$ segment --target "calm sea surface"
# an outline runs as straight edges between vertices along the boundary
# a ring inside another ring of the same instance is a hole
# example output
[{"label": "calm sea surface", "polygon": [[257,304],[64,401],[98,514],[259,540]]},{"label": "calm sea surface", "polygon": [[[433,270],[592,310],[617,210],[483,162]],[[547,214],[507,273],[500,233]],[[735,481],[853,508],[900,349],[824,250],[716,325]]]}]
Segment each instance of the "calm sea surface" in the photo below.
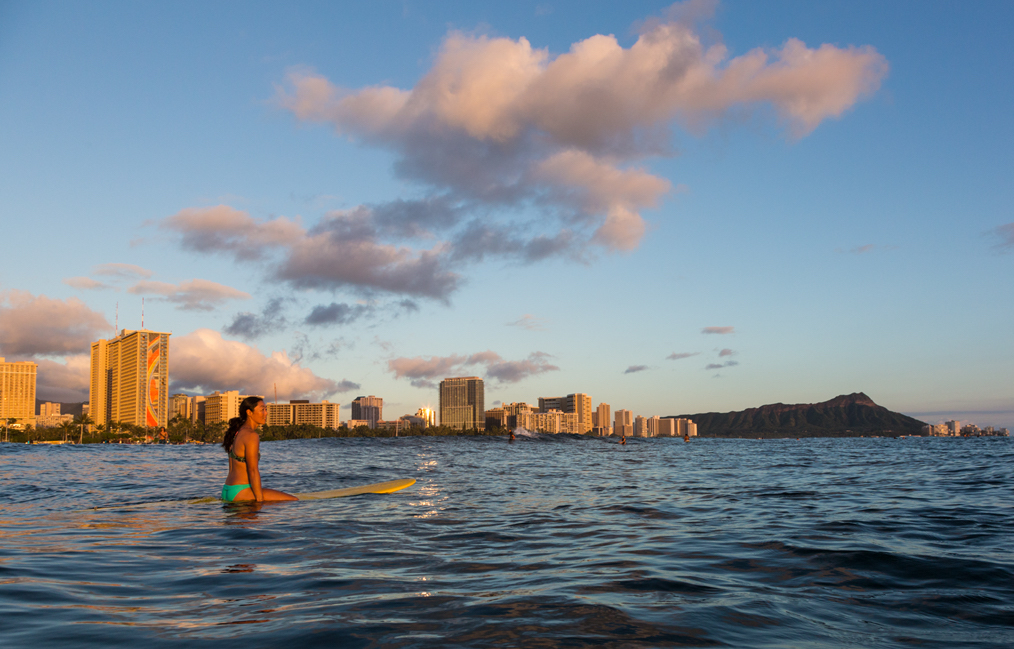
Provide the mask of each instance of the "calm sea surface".
[{"label": "calm sea surface", "polygon": [[631,440],[625,447],[602,439],[536,435],[508,443],[502,438],[323,439],[267,443],[262,446],[265,485],[291,491],[316,491],[400,478],[417,478],[416,486],[395,494],[261,506],[163,504],[154,507],[82,511],[97,506],[218,494],[227,466],[221,448],[190,446],[39,446],[0,444],[0,645],[7,647],[195,647],[496,647],[1013,647],[1014,636],[1014,439]]}]

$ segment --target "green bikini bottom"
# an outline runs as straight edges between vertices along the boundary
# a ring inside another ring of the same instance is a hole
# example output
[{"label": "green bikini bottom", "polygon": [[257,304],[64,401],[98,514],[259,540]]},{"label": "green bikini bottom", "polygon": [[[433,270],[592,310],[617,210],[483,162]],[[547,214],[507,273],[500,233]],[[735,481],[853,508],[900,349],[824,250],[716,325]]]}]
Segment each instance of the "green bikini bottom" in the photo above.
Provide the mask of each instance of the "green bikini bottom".
[{"label": "green bikini bottom", "polygon": [[226,502],[233,502],[239,494],[241,492],[245,489],[250,488],[250,484],[242,484],[232,485],[224,484],[222,490],[222,500]]}]

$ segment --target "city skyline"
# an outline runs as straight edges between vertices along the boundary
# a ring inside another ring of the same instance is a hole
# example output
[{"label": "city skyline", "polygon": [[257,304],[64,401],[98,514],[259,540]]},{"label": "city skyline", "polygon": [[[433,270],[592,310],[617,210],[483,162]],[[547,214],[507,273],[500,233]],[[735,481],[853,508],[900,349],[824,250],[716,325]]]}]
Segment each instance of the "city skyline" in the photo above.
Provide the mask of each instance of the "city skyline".
[{"label": "city skyline", "polygon": [[953,419],[1014,428],[1014,344],[1009,333],[1014,313],[1014,191],[1009,184],[1013,59],[1002,29],[1014,16],[1010,4],[883,6],[877,3],[624,3],[416,4],[409,2],[353,7],[246,5],[241,13],[223,6],[1,5],[0,12],[0,188],[4,242],[21,250],[0,262],[0,357],[37,363],[37,397],[46,401],[88,401],[89,344],[147,324],[169,336],[169,394],[222,391],[340,402],[346,414],[356,395],[381,395],[391,413],[437,407],[438,382],[453,375],[483,378],[487,406],[581,393],[621,410],[650,415],[737,411],[770,403],[813,403],[861,390],[884,406],[934,424]]}]

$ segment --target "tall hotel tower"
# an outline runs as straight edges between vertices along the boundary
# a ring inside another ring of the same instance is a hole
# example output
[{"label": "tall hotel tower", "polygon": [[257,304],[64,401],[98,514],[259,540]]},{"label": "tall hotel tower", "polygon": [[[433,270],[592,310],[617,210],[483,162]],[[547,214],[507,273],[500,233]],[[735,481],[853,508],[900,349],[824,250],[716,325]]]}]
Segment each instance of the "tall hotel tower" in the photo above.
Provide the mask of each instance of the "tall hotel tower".
[{"label": "tall hotel tower", "polygon": [[484,388],[483,379],[476,377],[445,378],[439,385],[439,400],[440,424],[455,429],[485,429]]},{"label": "tall hotel tower", "polygon": [[29,424],[34,426],[37,422],[35,411],[36,407],[36,396],[37,364],[33,362],[6,362],[4,357],[0,357],[0,423],[6,424],[7,418],[14,418],[18,424]]},{"label": "tall hotel tower", "polygon": [[169,333],[144,330],[124,330],[115,339],[94,341],[91,346],[90,414],[96,425],[120,422],[149,427],[166,426],[168,418],[168,351]]}]

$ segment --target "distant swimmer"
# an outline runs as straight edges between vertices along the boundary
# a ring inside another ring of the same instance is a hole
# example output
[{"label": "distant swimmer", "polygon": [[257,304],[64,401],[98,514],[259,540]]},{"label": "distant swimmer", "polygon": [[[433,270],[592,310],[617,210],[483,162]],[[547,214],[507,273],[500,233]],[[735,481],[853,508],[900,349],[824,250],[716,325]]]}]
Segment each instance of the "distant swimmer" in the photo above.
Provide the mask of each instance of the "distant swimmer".
[{"label": "distant swimmer", "polygon": [[509,441],[512,442],[515,440],[515,436],[513,432],[514,431],[511,431],[509,437]]},{"label": "distant swimmer", "polygon": [[626,440],[624,435],[621,435],[621,438],[619,442],[620,445],[624,445],[626,444]]},{"label": "distant swimmer", "polygon": [[257,396],[249,396],[242,401],[239,408],[240,417],[231,418],[222,446],[227,451],[229,460],[229,472],[222,490],[222,500],[227,502],[244,501],[288,501],[299,500],[295,496],[276,490],[262,488],[259,470],[259,435],[256,430],[267,421],[267,411],[263,399]]},{"label": "distant swimmer", "polygon": [[689,442],[689,436],[690,435],[686,434],[684,436],[684,442]]}]

